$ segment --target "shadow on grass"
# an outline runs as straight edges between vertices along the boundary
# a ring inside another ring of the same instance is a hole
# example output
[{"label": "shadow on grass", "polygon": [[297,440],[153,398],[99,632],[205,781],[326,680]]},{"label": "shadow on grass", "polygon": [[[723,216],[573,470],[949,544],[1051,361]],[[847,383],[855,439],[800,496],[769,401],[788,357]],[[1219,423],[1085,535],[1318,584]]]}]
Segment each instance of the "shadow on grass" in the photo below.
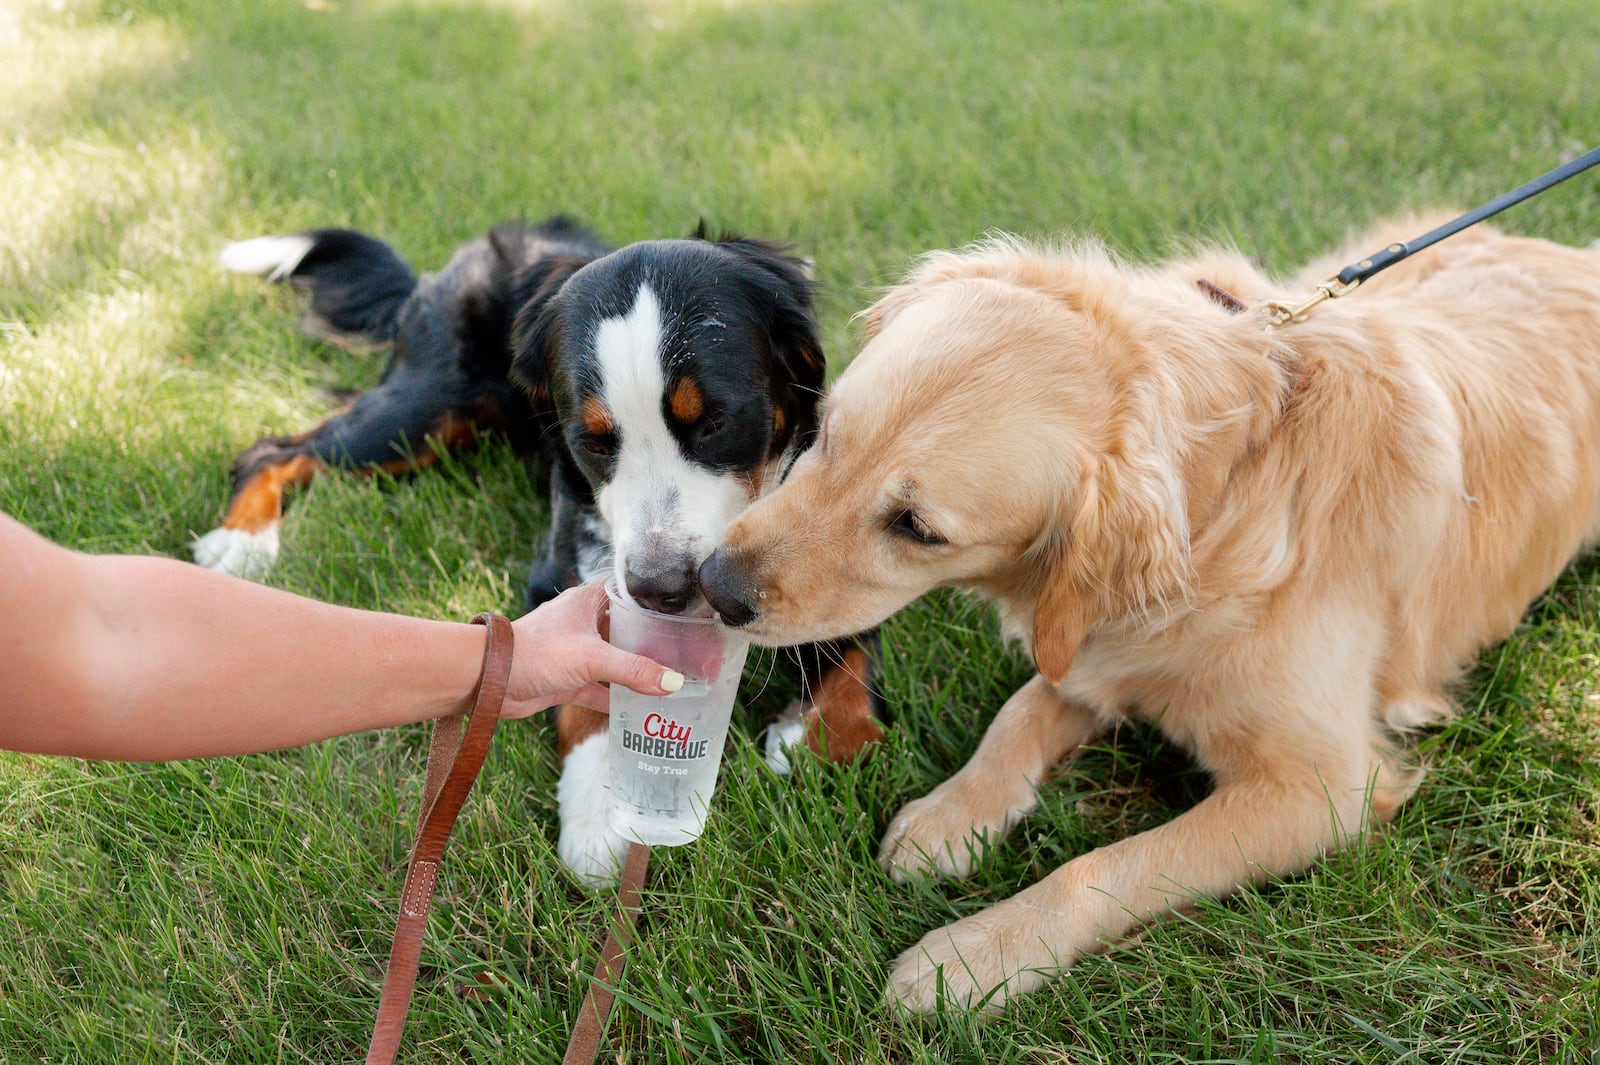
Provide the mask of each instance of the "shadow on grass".
[{"label": "shadow on grass", "polygon": [[[1433,38],[1416,32],[1427,11],[1377,17],[1349,33],[1317,13],[1286,13],[1276,21],[1221,5],[1187,13],[1211,48],[1162,53],[1141,11],[1040,9],[997,19],[984,4],[891,5],[870,13],[842,0],[724,6],[636,3],[298,5],[135,2],[79,13],[82,28],[159,20],[171,38],[159,63],[108,65],[83,87],[56,93],[19,117],[24,132],[74,138],[106,133],[130,148],[155,131],[181,128],[221,155],[222,227],[354,224],[397,236],[417,262],[439,262],[458,241],[509,215],[569,209],[621,241],[683,232],[698,220],[817,242],[825,277],[839,277],[837,247],[893,264],[926,247],[963,241],[994,227],[1046,232],[1084,223],[1135,246],[1160,247],[1170,234],[1199,235],[1219,225],[1276,253],[1317,251],[1347,227],[1435,194],[1455,201],[1498,191],[1501,178],[1472,162],[1547,158],[1587,124],[1583,94],[1559,101],[1508,74],[1540,47],[1527,39],[1564,16],[1554,9],[1510,36],[1499,18]],[[1239,53],[1288,56],[1309,37],[1334,67],[1392,58],[1394,86],[1359,96],[1307,63],[1239,63]],[[1439,118],[1489,97],[1506,113],[1520,103],[1543,105],[1543,119],[1510,138],[1502,125],[1441,127]],[[1380,106],[1408,136],[1364,141],[1343,112]],[[47,236],[53,245],[107,241],[76,218]],[[1569,202],[1546,217],[1571,218],[1581,205]]]},{"label": "shadow on grass", "polygon": [[[827,338],[839,362],[851,312],[912,254],[1000,227],[1038,234],[1086,225],[1135,253],[1162,249],[1172,234],[1226,233],[1285,269],[1372,216],[1434,198],[1474,203],[1547,166],[1595,114],[1595,8],[1574,3],[1483,9],[1457,26],[1426,5],[1302,6],[1266,17],[1249,5],[1027,5],[1009,13],[982,3],[862,5],[825,0],[790,4],[327,4],[110,3],[74,14],[85,33],[148,23],[151,61],[63,71],[63,87],[26,104],[15,130],[64,174],[84,176],[35,221],[40,266],[0,299],[0,316],[39,330],[96,310],[88,296],[148,284],[175,306],[176,326],[154,338],[156,383],[79,437],[53,432],[48,446],[0,432],[0,500],[32,499],[42,525],[77,543],[174,551],[221,513],[227,462],[260,432],[299,429],[318,411],[317,384],[368,385],[378,366],[289,339],[292,300],[218,278],[210,262],[222,240],[327,223],[377,231],[424,269],[501,217],[571,210],[617,241],[682,233],[702,216],[714,225],[802,240],[821,265]],[[995,901],[1084,849],[1157,822],[1204,792],[1204,777],[1142,731],[1091,751],[975,882],[902,893],[881,881],[871,859],[886,818],[962,764],[1027,663],[999,645],[988,618],[939,597],[896,629],[889,686],[903,722],[884,757],[860,767],[799,772],[802,789],[751,772],[727,774],[723,822],[700,847],[663,858],[655,875],[654,941],[640,947],[647,1005],[695,1020],[686,1038],[647,1013],[622,1010],[614,1044],[651,1061],[843,1058],[985,1060],[1126,1059],[1187,1057],[1183,993],[1221,1002],[1205,1045],[1239,1060],[1286,1031],[1354,1061],[1371,1046],[1338,1019],[1356,1004],[1416,1048],[1487,1023],[1458,1057],[1504,1044],[1526,1006],[1486,1011],[1450,998],[1408,1019],[1401,998],[1348,987],[1364,938],[1329,927],[1330,955],[1284,995],[1281,977],[1247,968],[1280,944],[1278,918],[1248,902],[1207,910],[1208,928],[1257,934],[1254,953],[1205,933],[1156,932],[1149,963],[1099,962],[984,1027],[962,1018],[897,1028],[880,1011],[884,966],[924,930]],[[385,796],[415,735],[325,744],[214,775],[168,766],[96,795],[64,767],[51,782],[55,828],[5,872],[43,868],[29,897],[28,987],[8,989],[6,1054],[98,1061],[175,1051],[211,1061],[346,1058],[364,1034],[408,807]],[[470,1057],[553,1060],[608,906],[577,895],[554,864],[549,748],[515,732],[501,743],[453,866],[459,904],[441,915],[452,974],[494,965],[522,981],[501,1010],[454,999],[447,976],[419,1000],[412,1035]],[[474,466],[429,472],[424,483],[346,484],[310,502],[306,537],[336,556],[327,566],[286,561],[282,580],[295,589],[387,608],[503,594],[543,517],[537,506],[500,506],[481,489],[519,493],[527,481],[496,451]],[[1448,735],[1437,787],[1407,829],[1447,854],[1489,854],[1493,906],[1441,876],[1440,899],[1498,922],[1531,898],[1563,935],[1596,910],[1543,890],[1574,860],[1550,842],[1525,852],[1501,830],[1511,816],[1531,839],[1565,782],[1523,772],[1549,753],[1532,717]],[[1600,232],[1593,198],[1559,193],[1530,206],[1514,225],[1571,238]],[[1311,875],[1264,896],[1315,933],[1330,909]],[[1426,966],[1451,954],[1428,919],[1378,925]],[[1389,894],[1407,884],[1421,845],[1385,867],[1335,860]],[[1496,706],[1536,707],[1539,689],[1474,680]],[[1485,806],[1474,772],[1503,777],[1507,803]],[[756,698],[747,728],[792,693],[777,683]],[[95,998],[131,973],[137,1000]],[[1592,588],[1598,562],[1590,555],[1568,580]],[[49,974],[77,979],[63,1007]],[[174,871],[146,892],[139,868]],[[1363,920],[1371,898],[1341,900]]]},{"label": "shadow on grass", "polygon": [[[1502,180],[1479,160],[1547,156],[1588,119],[1581,92],[1552,104],[1541,84],[1514,76],[1562,11],[1550,11],[1508,38],[1500,15],[1432,37],[1426,11],[1358,17],[1350,33],[1316,12],[1285,12],[1276,21],[1227,6],[1190,10],[1173,30],[1206,38],[1208,47],[1163,51],[1139,9],[1037,6],[999,18],[984,4],[862,6],[840,1],[722,6],[657,3],[235,5],[137,0],[78,9],[67,35],[127,31],[141,46],[141,61],[86,60],[59,89],[18,105],[17,127],[28,141],[69,152],[111,153],[114,168],[148,167],[149,152],[192,153],[197,172],[177,182],[155,171],[106,198],[95,178],[35,227],[35,283],[0,292],[0,317],[40,324],[134,272],[182,293],[186,309],[167,346],[221,386],[233,371],[305,389],[306,348],[226,326],[227,318],[282,322],[282,305],[261,305],[210,275],[221,240],[324,224],[352,224],[386,237],[422,269],[442,263],[454,245],[504,217],[570,210],[616,241],[683,233],[702,217],[717,226],[800,239],[821,265],[825,324],[836,363],[845,355],[845,318],[865,301],[861,286],[883,280],[923,248],[962,242],[995,227],[1042,234],[1084,224],[1133,249],[1160,250],[1174,234],[1230,233],[1284,266],[1369,217],[1437,193],[1457,200],[1498,191]],[[1396,85],[1359,96],[1309,63],[1239,63],[1239,54],[1291,56],[1310,39],[1335,68],[1392,60]],[[303,390],[294,412],[242,410],[229,437],[198,453],[218,468],[261,432],[296,430],[315,405]],[[1510,138],[1503,124],[1440,124],[1491,97],[1499,114],[1523,104],[1540,118]],[[1381,106],[1412,136],[1364,141],[1344,115]],[[1574,198],[1542,202],[1534,220],[1555,229],[1587,209]],[[377,368],[343,363],[341,386],[369,385]],[[128,232],[144,213],[171,213],[157,234]],[[209,528],[216,513],[187,513],[189,529]]]}]

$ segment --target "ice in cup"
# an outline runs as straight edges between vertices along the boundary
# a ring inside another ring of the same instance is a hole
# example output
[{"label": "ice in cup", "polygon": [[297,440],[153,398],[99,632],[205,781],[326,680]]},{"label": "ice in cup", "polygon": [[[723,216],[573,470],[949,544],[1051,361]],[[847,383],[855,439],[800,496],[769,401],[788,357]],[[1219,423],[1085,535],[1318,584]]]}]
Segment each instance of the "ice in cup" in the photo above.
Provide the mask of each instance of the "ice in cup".
[{"label": "ice in cup", "polygon": [[606,585],[610,601],[610,640],[615,646],[647,656],[685,676],[683,688],[667,696],[642,696],[621,685],[611,685],[609,731],[610,825],[623,838],[653,845],[684,845],[703,833],[749,642],[737,631],[726,628],[715,618],[690,618],[648,611],[619,593],[613,580]]}]

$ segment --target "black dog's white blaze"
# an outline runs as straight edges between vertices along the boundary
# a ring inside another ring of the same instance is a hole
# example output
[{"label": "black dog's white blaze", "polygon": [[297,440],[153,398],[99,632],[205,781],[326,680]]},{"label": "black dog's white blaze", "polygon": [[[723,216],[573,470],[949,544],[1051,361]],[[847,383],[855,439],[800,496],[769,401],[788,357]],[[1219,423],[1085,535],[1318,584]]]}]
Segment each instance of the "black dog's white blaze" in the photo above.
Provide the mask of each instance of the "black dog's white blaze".
[{"label": "black dog's white blaze", "polygon": [[637,581],[673,571],[693,573],[717,545],[726,529],[749,501],[747,481],[690,459],[667,421],[662,401],[667,389],[666,334],[660,300],[648,284],[641,284],[628,314],[599,321],[594,343],[601,395],[615,425],[617,447],[613,477],[596,492],[596,505],[611,531],[614,571],[619,587],[628,588],[630,575]]}]

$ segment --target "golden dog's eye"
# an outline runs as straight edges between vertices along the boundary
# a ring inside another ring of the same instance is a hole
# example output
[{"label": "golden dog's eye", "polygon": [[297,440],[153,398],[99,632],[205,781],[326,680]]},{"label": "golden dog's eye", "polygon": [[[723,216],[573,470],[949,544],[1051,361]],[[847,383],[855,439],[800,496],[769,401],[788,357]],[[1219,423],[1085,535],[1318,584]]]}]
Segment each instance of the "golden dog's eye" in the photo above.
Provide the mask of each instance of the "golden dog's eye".
[{"label": "golden dog's eye", "polygon": [[921,544],[933,545],[944,544],[949,542],[930,527],[922,518],[913,511],[908,510],[902,512],[890,522],[889,531],[894,534]]}]

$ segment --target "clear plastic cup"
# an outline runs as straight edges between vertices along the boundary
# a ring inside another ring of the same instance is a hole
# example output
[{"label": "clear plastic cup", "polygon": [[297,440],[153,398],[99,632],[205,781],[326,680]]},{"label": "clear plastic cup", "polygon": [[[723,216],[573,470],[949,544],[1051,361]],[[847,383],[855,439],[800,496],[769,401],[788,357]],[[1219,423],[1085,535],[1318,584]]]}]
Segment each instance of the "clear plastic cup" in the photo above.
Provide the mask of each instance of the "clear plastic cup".
[{"label": "clear plastic cup", "polygon": [[714,618],[690,618],[648,611],[619,593],[613,580],[606,585],[610,601],[610,640],[615,646],[647,656],[685,676],[683,689],[663,697],[640,695],[621,685],[611,685],[609,735],[610,825],[623,838],[653,845],[680,845],[692,842],[703,833],[749,641]]}]

